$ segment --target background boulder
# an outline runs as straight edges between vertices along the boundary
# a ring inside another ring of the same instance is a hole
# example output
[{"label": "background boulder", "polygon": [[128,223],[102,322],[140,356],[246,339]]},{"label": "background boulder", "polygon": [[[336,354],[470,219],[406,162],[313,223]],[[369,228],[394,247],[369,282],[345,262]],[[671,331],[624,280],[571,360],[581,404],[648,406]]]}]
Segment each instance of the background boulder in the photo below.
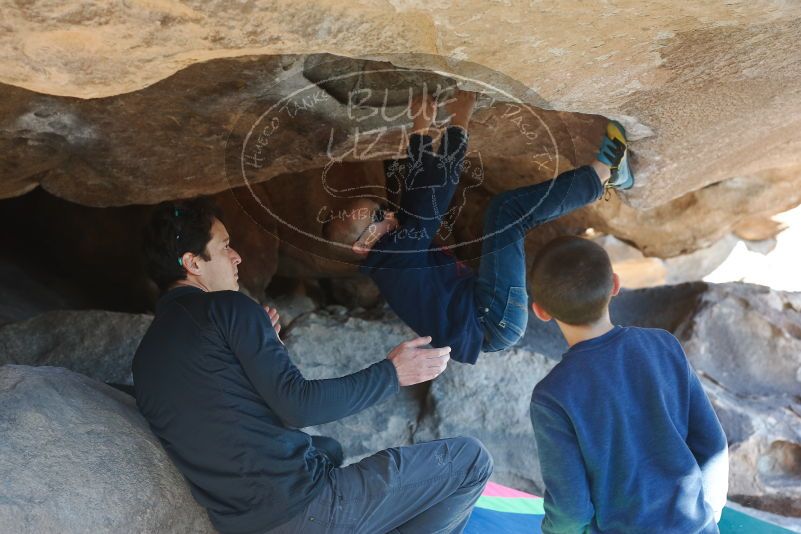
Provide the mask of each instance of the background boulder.
[{"label": "background boulder", "polygon": [[77,373],[58,368],[5,365],[0,368],[0,523],[3,532],[26,533],[52,532],[75,533],[95,532],[214,533],[203,509],[195,503],[184,480],[175,468],[139,413],[131,397]]},{"label": "background boulder", "polygon": [[46,312],[29,319],[0,327],[0,364],[20,364],[32,366],[49,366],[64,367],[103,382],[132,385],[131,366],[134,354],[145,332],[153,320],[153,316],[144,314],[133,314],[96,310],[71,311],[59,310]]}]

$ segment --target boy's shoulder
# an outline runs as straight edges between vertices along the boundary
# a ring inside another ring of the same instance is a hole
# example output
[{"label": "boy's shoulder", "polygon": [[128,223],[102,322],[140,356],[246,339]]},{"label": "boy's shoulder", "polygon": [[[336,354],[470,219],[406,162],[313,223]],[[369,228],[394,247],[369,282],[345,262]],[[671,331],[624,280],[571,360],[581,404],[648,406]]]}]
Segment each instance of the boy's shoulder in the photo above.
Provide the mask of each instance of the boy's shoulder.
[{"label": "boy's shoulder", "polygon": [[[590,357],[573,357],[573,351],[568,350],[561,359],[541,381],[536,384],[532,392],[532,402],[544,402],[548,399],[554,399],[560,396],[561,392],[578,387],[588,379],[587,374],[588,368],[596,364],[602,366],[604,364]],[[670,356],[685,358],[683,350],[679,341],[671,332],[663,329],[628,326],[620,327],[620,333],[602,345],[577,352],[612,352],[618,350],[624,350],[628,347],[647,347]]]},{"label": "boy's shoulder", "polygon": [[660,328],[629,326],[618,326],[621,331],[621,335],[616,336],[603,346],[599,350],[628,345],[647,344],[663,345],[667,348],[673,349],[681,346],[680,342],[670,331]]},{"label": "boy's shoulder", "polygon": [[658,328],[632,327],[624,327],[626,331],[645,342],[650,342],[662,344],[667,348],[675,350],[676,349],[683,350],[680,341],[676,338],[674,334],[667,330]]}]

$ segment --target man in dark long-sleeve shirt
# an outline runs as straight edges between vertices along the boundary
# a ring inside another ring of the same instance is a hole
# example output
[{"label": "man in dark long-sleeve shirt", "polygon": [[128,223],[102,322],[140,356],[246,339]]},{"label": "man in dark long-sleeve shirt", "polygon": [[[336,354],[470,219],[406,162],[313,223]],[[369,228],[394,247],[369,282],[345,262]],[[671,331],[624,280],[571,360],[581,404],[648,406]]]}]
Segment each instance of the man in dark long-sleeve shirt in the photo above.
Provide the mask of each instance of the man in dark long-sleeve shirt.
[{"label": "man in dark long-sleeve shirt", "polygon": [[[150,230],[148,260],[152,277],[166,290],[157,303],[155,318],[134,357],[133,372],[138,406],[169,455],[189,483],[195,499],[206,508],[214,526],[224,533],[297,532],[324,532],[344,522],[357,532],[446,528],[457,531],[463,526],[491,471],[491,459],[480,443],[467,437],[384,450],[352,466],[338,468],[342,453],[335,441],[311,437],[297,428],[333,421],[363,410],[397,393],[399,387],[429,380],[445,370],[449,349],[424,349],[430,338],[421,338],[401,344],[385,359],[349,376],[324,380],[306,380],[292,363],[277,333],[277,314],[236,291],[239,256],[230,246],[228,236],[213,207],[205,201],[191,201],[178,206],[163,205],[156,209]],[[421,484],[438,474],[437,481]]]},{"label": "man in dark long-sleeve shirt", "polygon": [[580,238],[561,238],[547,245],[538,255],[533,266],[534,311],[542,320],[556,319],[570,347],[560,362],[533,390],[530,410],[545,487],[545,517],[541,526],[544,534],[624,532],[628,533],[673,532],[685,534],[718,532],[717,524],[726,500],[728,464],[726,438],[709,400],[676,338],[664,330],[611,326],[608,311],[608,300],[619,291],[619,280],[612,272],[608,257],[599,245]]}]

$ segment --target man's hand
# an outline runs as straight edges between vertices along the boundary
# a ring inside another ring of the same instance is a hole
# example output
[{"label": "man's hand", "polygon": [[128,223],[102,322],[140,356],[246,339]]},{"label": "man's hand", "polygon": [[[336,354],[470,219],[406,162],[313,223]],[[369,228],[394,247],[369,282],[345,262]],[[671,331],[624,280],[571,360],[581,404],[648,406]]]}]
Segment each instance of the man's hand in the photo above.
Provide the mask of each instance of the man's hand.
[{"label": "man's hand", "polygon": [[412,132],[424,134],[431,126],[436,116],[437,108],[437,101],[425,92],[414,97],[411,102],[411,112],[413,119],[413,123]]},{"label": "man's hand", "polygon": [[279,316],[278,312],[275,308],[271,308],[265,304],[263,307],[268,316],[275,331],[277,336],[281,330],[281,326],[279,322]]},{"label": "man's hand", "polygon": [[454,94],[452,99],[447,102],[445,107],[450,116],[450,124],[456,126],[460,126],[467,131],[469,123],[478,95],[474,92],[457,89]]},{"label": "man's hand", "polygon": [[441,374],[445,369],[450,358],[450,347],[436,348],[422,348],[431,342],[431,336],[417,338],[401,343],[390,352],[387,357],[395,367],[399,382],[401,386],[408,386],[431,380]]}]

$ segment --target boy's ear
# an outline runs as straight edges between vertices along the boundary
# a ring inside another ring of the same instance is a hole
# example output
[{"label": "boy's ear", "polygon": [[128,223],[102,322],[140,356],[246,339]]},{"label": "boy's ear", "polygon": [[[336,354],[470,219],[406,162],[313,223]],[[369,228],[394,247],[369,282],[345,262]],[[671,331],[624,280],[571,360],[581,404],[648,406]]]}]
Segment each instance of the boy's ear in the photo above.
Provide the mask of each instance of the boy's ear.
[{"label": "boy's ear", "polygon": [[547,322],[551,320],[552,316],[535,302],[533,302],[531,306],[534,313],[541,321]]},{"label": "boy's ear", "polygon": [[619,275],[617,273],[613,273],[613,289],[612,287],[611,297],[616,297],[619,293],[621,288]]}]

